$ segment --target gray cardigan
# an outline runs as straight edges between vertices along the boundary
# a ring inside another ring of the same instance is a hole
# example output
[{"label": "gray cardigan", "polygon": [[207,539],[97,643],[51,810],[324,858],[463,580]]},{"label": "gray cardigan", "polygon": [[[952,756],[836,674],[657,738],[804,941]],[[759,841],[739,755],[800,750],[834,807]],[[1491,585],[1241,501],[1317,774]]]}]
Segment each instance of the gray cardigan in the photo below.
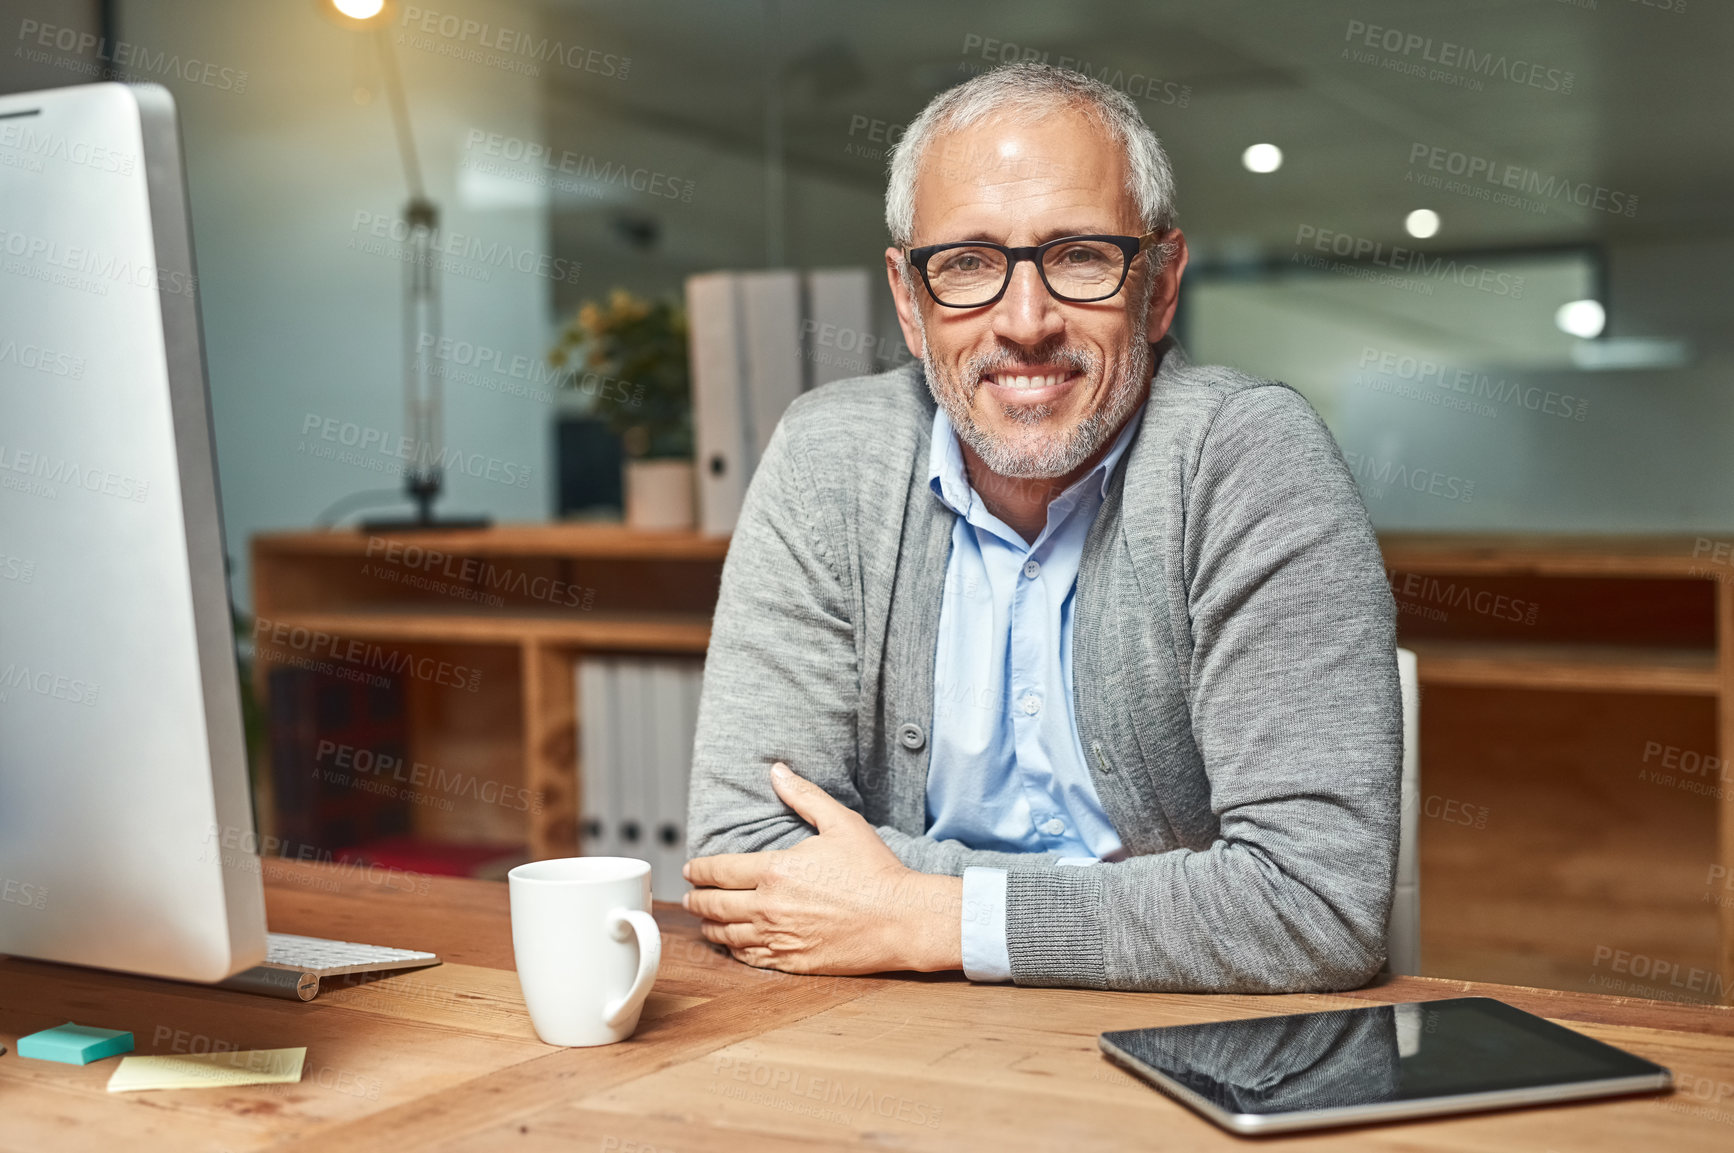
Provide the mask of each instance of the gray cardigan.
[{"label": "gray cardigan", "polygon": [[1392,600],[1365,507],[1330,432],[1297,392],[1226,369],[1190,365],[1167,339],[1141,427],[1088,534],[1075,593],[1073,652],[1075,721],[1099,798],[1130,856],[1090,868],[1057,867],[1054,856],[983,851],[926,837],[925,794],[938,620],[954,515],[932,493],[925,477],[934,405],[919,365],[824,386],[796,400],[779,424],[752,479],[725,564],[703,683],[690,792],[689,843],[692,856],[790,847],[812,833],[771,791],[767,766],[779,758],[866,818],[908,867],[955,876],[970,864],[1008,867],[1007,936],[1014,980],[1021,984],[1137,990],[1266,992],[1355,988],[1379,971],[1396,866],[1402,736]]}]

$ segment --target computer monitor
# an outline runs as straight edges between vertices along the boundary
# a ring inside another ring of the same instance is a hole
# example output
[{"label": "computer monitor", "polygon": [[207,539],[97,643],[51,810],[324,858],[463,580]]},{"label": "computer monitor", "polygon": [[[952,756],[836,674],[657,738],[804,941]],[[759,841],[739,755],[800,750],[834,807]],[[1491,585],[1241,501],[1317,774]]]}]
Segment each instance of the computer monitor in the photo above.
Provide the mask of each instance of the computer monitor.
[{"label": "computer monitor", "polygon": [[203,982],[217,981],[265,960],[266,928],[258,857],[233,847],[255,843],[182,153],[173,98],[160,86],[105,83],[0,97],[0,953]]}]

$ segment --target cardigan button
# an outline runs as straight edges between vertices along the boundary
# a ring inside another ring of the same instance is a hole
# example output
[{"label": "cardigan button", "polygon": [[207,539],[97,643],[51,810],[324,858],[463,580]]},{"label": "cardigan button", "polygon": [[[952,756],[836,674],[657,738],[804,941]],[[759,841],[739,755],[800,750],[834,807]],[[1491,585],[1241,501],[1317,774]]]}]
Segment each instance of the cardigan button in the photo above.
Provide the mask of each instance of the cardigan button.
[{"label": "cardigan button", "polygon": [[898,739],[903,746],[911,751],[918,750],[925,745],[925,733],[919,725],[912,723],[905,723],[898,729]]}]

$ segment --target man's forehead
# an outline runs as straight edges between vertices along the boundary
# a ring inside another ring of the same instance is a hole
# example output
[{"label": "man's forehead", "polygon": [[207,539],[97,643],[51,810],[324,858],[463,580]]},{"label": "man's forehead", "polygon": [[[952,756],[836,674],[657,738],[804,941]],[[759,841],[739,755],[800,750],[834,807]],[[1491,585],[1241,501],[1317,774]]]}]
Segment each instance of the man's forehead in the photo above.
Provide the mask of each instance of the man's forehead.
[{"label": "man's forehead", "polygon": [[916,220],[939,222],[955,217],[1004,212],[1016,216],[1053,211],[1101,216],[1104,223],[1137,213],[1126,187],[1124,151],[1103,128],[1075,112],[1063,110],[1039,118],[1000,115],[934,138],[927,146],[915,192]]}]

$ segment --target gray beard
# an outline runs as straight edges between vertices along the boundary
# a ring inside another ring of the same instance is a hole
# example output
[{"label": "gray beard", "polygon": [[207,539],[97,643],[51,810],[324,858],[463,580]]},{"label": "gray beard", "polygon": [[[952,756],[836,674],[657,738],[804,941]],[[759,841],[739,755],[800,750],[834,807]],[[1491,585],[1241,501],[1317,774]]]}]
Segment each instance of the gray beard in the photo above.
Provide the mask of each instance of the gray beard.
[{"label": "gray beard", "polygon": [[[1143,323],[1138,323],[1129,355],[1121,373],[1110,384],[1107,403],[1067,432],[1029,444],[1008,443],[976,424],[970,407],[983,375],[1029,362],[1063,364],[1089,377],[1097,370],[1096,358],[1087,352],[1062,347],[1049,352],[1038,349],[1035,356],[1024,358],[1003,351],[967,360],[957,378],[936,366],[917,310],[918,325],[923,331],[923,362],[931,394],[944,410],[959,439],[976,453],[992,473],[1013,479],[1050,479],[1068,475],[1104,446],[1137,408],[1150,375],[1151,352]],[[1009,420],[1032,428],[1054,415],[1051,405],[1005,406],[1002,410]]]}]

